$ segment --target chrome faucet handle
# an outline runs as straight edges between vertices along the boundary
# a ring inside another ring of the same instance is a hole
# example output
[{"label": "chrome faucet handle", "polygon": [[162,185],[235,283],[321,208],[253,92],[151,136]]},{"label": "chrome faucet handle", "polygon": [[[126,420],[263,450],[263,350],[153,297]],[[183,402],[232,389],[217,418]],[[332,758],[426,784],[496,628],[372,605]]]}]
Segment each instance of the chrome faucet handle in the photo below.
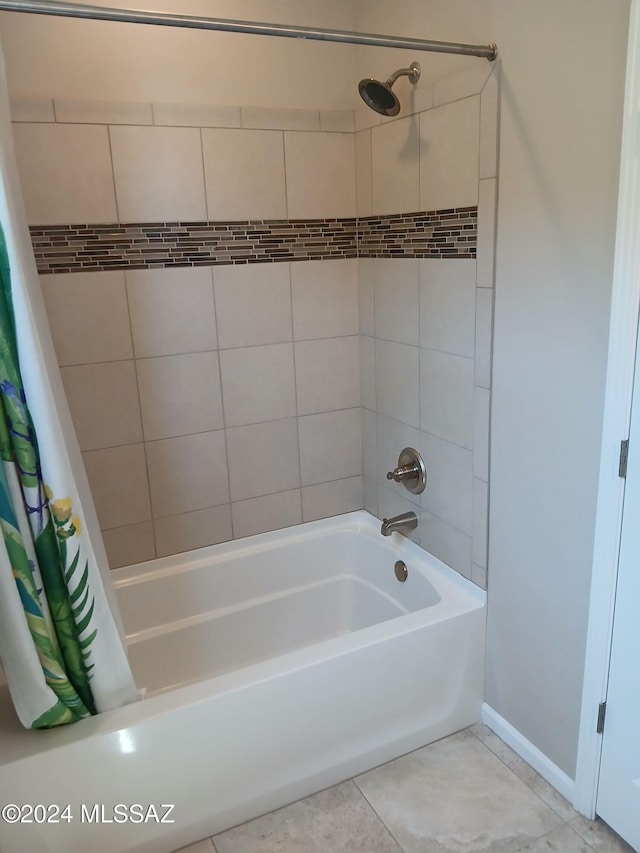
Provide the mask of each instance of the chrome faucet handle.
[{"label": "chrome faucet handle", "polygon": [[419,453],[414,449],[410,447],[405,447],[400,454],[398,460],[398,466],[392,471],[387,472],[386,478],[403,484],[407,490],[414,494],[419,494],[423,492],[425,488],[427,480],[427,474],[423,459]]},{"label": "chrome faucet handle", "polygon": [[392,471],[387,472],[386,477],[389,480],[393,480],[399,483],[418,477],[420,474],[420,466],[416,463],[410,464],[399,467]]}]

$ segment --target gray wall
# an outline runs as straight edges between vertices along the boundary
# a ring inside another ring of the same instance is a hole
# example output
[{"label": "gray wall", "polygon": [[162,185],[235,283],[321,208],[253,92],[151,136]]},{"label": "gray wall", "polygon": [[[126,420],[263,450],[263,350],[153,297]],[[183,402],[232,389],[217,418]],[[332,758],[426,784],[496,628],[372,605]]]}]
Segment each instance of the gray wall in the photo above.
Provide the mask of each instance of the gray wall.
[{"label": "gray wall", "polygon": [[[445,40],[497,41],[502,59],[501,118],[492,412],[487,702],[566,773],[574,777],[583,673],[603,406],[614,240],[628,14],[628,0],[567,0],[563,2],[408,0],[401,5],[385,0],[356,0],[356,26]],[[439,57],[443,71],[472,60]],[[373,54],[363,55],[358,68],[374,63]]]}]

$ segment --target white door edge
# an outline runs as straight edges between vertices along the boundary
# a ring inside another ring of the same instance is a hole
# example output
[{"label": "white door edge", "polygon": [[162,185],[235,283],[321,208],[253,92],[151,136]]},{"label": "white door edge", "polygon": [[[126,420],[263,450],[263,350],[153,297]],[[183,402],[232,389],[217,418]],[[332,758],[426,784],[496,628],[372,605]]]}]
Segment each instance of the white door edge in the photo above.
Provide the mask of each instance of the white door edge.
[{"label": "white door edge", "polygon": [[640,0],[631,1],[620,169],[620,182],[611,310],[610,331],[599,480],[582,704],[573,806],[592,820],[595,811],[602,739],[596,730],[599,703],[605,699],[609,664],[615,592],[620,544],[624,482],[618,475],[620,441],[628,438],[640,303],[640,96]]}]

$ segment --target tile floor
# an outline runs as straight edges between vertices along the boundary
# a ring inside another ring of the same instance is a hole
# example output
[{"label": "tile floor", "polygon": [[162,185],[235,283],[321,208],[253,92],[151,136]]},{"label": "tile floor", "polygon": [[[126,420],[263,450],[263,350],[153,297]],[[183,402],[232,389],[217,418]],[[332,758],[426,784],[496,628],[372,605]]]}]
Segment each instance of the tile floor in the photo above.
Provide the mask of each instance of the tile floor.
[{"label": "tile floor", "polygon": [[183,849],[180,853],[375,853],[577,853],[622,853],[633,850],[601,821],[590,822],[578,814],[569,803],[483,724],[479,724],[319,793]]}]

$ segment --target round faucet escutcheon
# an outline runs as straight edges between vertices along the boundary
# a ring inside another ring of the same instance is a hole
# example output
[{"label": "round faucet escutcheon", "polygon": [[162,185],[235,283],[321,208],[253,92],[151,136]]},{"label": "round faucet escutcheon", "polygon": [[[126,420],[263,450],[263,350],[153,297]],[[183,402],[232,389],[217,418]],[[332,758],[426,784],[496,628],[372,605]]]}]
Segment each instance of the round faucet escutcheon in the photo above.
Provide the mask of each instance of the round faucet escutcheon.
[{"label": "round faucet escutcheon", "polygon": [[420,494],[424,491],[427,481],[427,473],[425,464],[419,452],[413,448],[409,447],[405,447],[399,455],[397,467],[392,471],[387,472],[387,479],[403,484],[407,490],[414,494]]}]

